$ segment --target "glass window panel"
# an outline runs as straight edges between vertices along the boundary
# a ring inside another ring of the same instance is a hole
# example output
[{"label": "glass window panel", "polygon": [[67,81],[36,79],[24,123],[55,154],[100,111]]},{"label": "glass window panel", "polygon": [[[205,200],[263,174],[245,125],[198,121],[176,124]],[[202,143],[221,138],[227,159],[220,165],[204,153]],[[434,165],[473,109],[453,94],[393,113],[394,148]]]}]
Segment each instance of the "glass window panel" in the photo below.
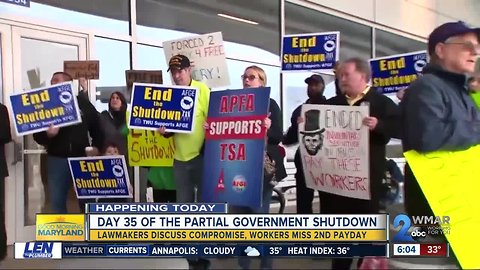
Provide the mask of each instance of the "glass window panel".
[{"label": "glass window panel", "polygon": [[352,57],[362,57],[366,59],[371,58],[371,28],[367,26],[311,9],[287,2],[285,5],[285,34],[291,34],[312,33],[323,32],[340,31],[340,59],[344,59]]},{"label": "glass window panel", "polygon": [[96,83],[97,99],[95,105],[98,111],[101,112],[108,109],[108,103],[111,93],[117,91],[121,91],[126,97],[128,100],[129,96],[126,90],[126,85],[125,70],[130,69],[130,43],[121,41],[97,37],[95,39],[95,59],[100,60],[100,70],[99,79]]},{"label": "glass window panel", "polygon": [[[63,62],[66,60],[78,60],[79,50],[78,46],[63,44],[55,42],[22,37],[20,41],[21,88],[25,90],[49,86],[51,77],[53,73],[63,70]],[[47,203],[48,193],[47,185],[48,181],[46,171],[47,169],[46,156],[38,153],[23,153],[23,163],[24,169],[22,181],[24,181],[24,226],[30,226],[35,224],[35,215],[40,212],[44,211],[48,211]],[[35,142],[32,135],[23,136],[23,148],[29,150],[37,150],[44,148]],[[68,206],[77,201],[74,196],[68,196]],[[74,81],[74,90],[76,92],[78,83]]]},{"label": "glass window panel", "polygon": [[423,42],[404,37],[391,33],[381,30],[376,29],[375,36],[375,57],[381,57],[417,51],[423,50],[427,50],[427,43]]},{"label": "glass window panel", "polygon": [[137,52],[136,69],[141,70],[162,70],[163,83],[171,85],[172,81],[169,73],[166,72],[168,68],[164,53],[163,48],[155,46],[151,46],[140,44],[137,47]]},{"label": "glass window panel", "polygon": [[64,27],[78,27],[83,28],[89,31],[92,30],[105,32],[115,34],[129,35],[129,0],[104,0],[100,1],[92,0],[38,0],[30,2],[30,8],[27,8],[15,5],[0,2],[0,17],[5,17],[9,16],[19,18],[27,18],[36,21],[40,20],[47,23]]},{"label": "glass window panel", "polygon": [[[225,53],[241,53],[233,43],[248,45],[267,51],[275,55],[279,55],[279,8],[280,0],[256,0],[254,4],[243,0],[218,0],[184,1],[156,0],[158,1],[142,0],[137,0],[136,8],[137,12],[138,35],[139,39],[156,39],[160,41],[182,38],[194,34],[201,34],[222,31],[223,39],[232,43],[225,44]],[[225,15],[231,18],[220,17]]]}]

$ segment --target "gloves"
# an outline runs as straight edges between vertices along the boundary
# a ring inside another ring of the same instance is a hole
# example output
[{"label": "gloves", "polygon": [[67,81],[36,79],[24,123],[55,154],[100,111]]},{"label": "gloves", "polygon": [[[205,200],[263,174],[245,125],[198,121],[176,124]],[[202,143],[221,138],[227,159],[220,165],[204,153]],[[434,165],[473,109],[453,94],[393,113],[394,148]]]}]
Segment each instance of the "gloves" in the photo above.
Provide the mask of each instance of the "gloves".
[{"label": "gloves", "polygon": [[129,133],[129,129],[128,129],[127,125],[123,125],[120,130],[120,134],[121,132],[122,136],[127,137]]}]

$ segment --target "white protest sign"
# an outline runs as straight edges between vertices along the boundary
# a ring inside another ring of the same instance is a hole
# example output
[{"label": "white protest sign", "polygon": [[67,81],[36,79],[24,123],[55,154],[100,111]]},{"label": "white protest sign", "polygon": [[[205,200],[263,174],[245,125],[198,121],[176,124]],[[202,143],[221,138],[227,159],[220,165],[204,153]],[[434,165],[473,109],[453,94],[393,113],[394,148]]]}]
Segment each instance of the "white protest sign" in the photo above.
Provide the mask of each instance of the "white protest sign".
[{"label": "white protest sign", "polygon": [[369,132],[368,127],[362,124],[362,119],[370,114],[367,106],[333,106],[304,104],[301,113],[304,120],[299,126],[300,155],[301,154],[306,186],[312,189],[347,197],[370,200],[369,159]]},{"label": "white protest sign", "polygon": [[193,79],[206,83],[210,88],[217,87],[229,86],[230,84],[226,59],[224,49],[222,34],[221,32],[216,32],[208,34],[189,37],[181,39],[166,41],[163,44],[167,65],[170,58],[175,55],[180,54],[187,56],[191,62],[192,68],[192,75]]}]

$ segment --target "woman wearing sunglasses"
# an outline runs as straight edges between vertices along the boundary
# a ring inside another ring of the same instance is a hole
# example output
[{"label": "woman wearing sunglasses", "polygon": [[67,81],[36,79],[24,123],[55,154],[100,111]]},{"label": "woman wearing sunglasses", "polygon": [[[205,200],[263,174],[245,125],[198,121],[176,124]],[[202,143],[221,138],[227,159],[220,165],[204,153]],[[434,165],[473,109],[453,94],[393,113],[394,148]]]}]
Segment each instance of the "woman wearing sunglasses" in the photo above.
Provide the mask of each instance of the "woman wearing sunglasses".
[{"label": "woman wearing sunglasses", "polygon": [[[268,129],[267,134],[267,140],[265,162],[265,175],[263,181],[263,185],[262,208],[254,209],[248,207],[236,206],[231,206],[229,212],[238,214],[261,213],[269,213],[272,193],[275,183],[281,180],[287,176],[284,164],[284,158],[280,150],[279,145],[283,137],[283,133],[281,125],[282,117],[280,109],[275,100],[270,98],[269,111],[269,116],[265,120],[265,127]],[[264,70],[257,66],[251,66],[246,68],[243,75],[241,76],[244,88],[260,88],[267,86],[267,78]],[[261,262],[260,269],[272,269],[272,259],[268,257],[262,257]],[[239,264],[242,269],[249,269],[251,261],[246,255],[239,258]],[[274,176],[272,180],[272,173]]]}]

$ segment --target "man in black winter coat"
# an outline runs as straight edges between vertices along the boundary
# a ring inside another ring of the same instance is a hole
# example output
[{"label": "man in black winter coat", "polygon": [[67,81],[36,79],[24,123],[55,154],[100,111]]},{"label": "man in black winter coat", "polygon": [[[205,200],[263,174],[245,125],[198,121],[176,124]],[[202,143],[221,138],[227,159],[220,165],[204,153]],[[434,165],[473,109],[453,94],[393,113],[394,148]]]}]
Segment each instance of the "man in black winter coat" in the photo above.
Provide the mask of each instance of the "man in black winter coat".
[{"label": "man in black winter coat", "polygon": [[[92,145],[96,150],[101,149],[104,139],[98,113],[94,106],[91,104],[86,93],[82,90],[77,96],[82,122],[78,124],[59,128],[51,125],[47,131],[40,132],[33,135],[36,142],[46,148],[48,156],[48,186],[50,199],[51,209],[54,213],[67,213],[67,200],[68,192],[71,187],[73,182],[70,171],[68,161],[68,157],[81,157],[86,156],[85,148],[90,146],[90,142],[89,135],[92,139]],[[72,81],[72,77],[68,74],[63,72],[57,72],[52,75],[51,85]],[[85,201],[80,200],[80,210],[84,211]]]},{"label": "man in black winter coat", "polygon": [[[371,73],[370,67],[367,61],[357,58],[351,58],[340,63],[337,74],[340,86],[342,90],[342,94],[328,100],[327,103],[332,105],[360,106],[363,104],[369,104],[370,116],[363,119],[363,125],[367,125],[370,131],[369,138],[369,154],[370,186],[371,200],[356,199],[322,192],[320,197],[321,203],[321,211],[326,214],[375,214],[379,212],[379,204],[382,192],[382,179],[384,178],[386,170],[386,145],[389,141],[391,137],[399,137],[399,110],[395,103],[389,98],[381,94],[374,88],[367,85],[370,79]],[[332,269],[350,269],[352,259],[334,259]]]},{"label": "man in black winter coat", "polygon": [[0,102],[0,205],[0,261],[6,257],[7,253],[7,239],[5,223],[5,179],[8,175],[8,170],[5,153],[5,144],[6,144],[12,141],[10,126],[10,120],[7,108],[2,104]]},{"label": "man in black winter coat", "polygon": [[[298,214],[309,214],[313,213],[312,203],[314,196],[314,190],[306,187],[305,179],[300,154],[300,150],[297,148],[295,155],[294,161],[296,168],[296,172],[295,176],[296,182],[296,194],[297,198],[296,205]],[[304,81],[307,85],[307,93],[309,98],[304,104],[326,104],[326,98],[323,96],[325,85],[323,78],[319,75],[312,75]],[[301,116],[301,110],[302,104],[293,111],[291,119],[291,124],[283,140],[283,144],[287,146],[295,144],[299,142],[298,133],[298,120]]]}]

